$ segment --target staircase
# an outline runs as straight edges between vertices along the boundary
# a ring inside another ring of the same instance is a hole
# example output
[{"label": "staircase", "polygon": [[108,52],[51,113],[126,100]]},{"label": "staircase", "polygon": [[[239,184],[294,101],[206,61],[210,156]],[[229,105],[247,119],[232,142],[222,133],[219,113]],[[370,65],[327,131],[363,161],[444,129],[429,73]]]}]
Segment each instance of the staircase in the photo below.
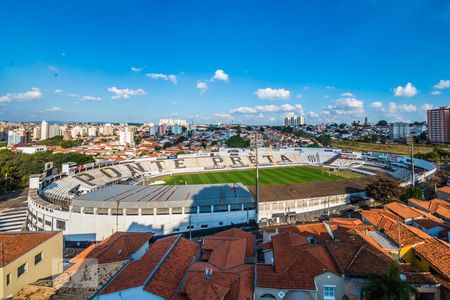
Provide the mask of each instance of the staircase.
[{"label": "staircase", "polygon": [[11,208],[7,208],[0,210],[0,232],[11,231],[20,231],[23,227],[26,220],[27,214],[27,205],[25,201],[24,203],[16,207]]}]

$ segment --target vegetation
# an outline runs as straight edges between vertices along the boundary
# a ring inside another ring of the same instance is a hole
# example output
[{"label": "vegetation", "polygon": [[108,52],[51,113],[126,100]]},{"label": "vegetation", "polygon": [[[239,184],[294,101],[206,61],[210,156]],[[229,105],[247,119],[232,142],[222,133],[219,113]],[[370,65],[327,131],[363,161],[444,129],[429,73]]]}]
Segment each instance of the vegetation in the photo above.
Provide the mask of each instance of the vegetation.
[{"label": "vegetation", "polygon": [[372,300],[409,300],[413,294],[417,293],[416,289],[410,284],[402,280],[399,269],[397,265],[393,264],[387,274],[371,274],[369,277],[369,281],[368,285],[364,289],[365,295],[365,299]]},{"label": "vegetation", "polygon": [[62,154],[64,153],[53,154],[48,152],[31,154],[16,153],[8,150],[0,150],[0,191],[3,192],[3,191],[28,186],[28,177],[33,174],[42,173],[45,163],[52,161],[55,167],[60,169],[63,162],[74,162],[78,164],[83,164],[93,162],[95,161],[92,157],[77,153],[72,153]]},{"label": "vegetation", "polygon": [[[411,155],[411,149],[410,145],[402,144],[380,144],[372,143],[357,141],[333,141],[332,146],[348,150],[372,152],[383,152],[404,155]],[[429,145],[414,145],[414,150],[417,153],[416,157],[421,158],[419,156],[433,151],[433,146]]]},{"label": "vegetation", "polygon": [[236,135],[231,137],[226,141],[226,145],[230,148],[245,148],[250,146],[250,141],[244,139],[238,134]]},{"label": "vegetation", "polygon": [[[289,184],[293,183],[312,182],[336,180],[348,178],[355,178],[359,176],[354,173],[341,171],[335,172],[329,172],[323,168],[309,167],[290,167],[263,169],[260,170],[260,184],[263,185]],[[225,183],[240,183],[251,186],[255,184],[255,169],[251,170],[245,170],[221,172],[212,172],[193,174],[183,174],[163,177],[161,180],[165,181],[168,184],[202,184]]]},{"label": "vegetation", "polygon": [[400,200],[407,202],[407,200],[413,198],[417,199],[422,200],[424,199],[424,195],[422,191],[422,190],[415,186],[412,186],[412,185],[405,188],[404,189],[402,195],[400,195]]},{"label": "vegetation", "polygon": [[432,151],[425,153],[418,153],[414,156],[417,158],[434,161],[443,160],[448,160],[450,157],[450,151],[448,151],[444,149],[438,147],[434,147],[432,150]]},{"label": "vegetation", "polygon": [[403,189],[399,186],[398,182],[395,181],[389,178],[382,178],[367,185],[366,192],[367,196],[376,200],[384,203],[388,203],[397,200],[403,192]]},{"label": "vegetation", "polygon": [[70,148],[79,146],[82,144],[82,140],[65,140],[64,141],[63,136],[57,136],[44,140],[36,142],[36,145],[56,146],[59,146],[63,148]]},{"label": "vegetation", "polygon": [[322,144],[322,146],[326,147],[331,146],[331,140],[330,136],[326,135],[322,135],[317,138],[317,139],[320,144]]}]

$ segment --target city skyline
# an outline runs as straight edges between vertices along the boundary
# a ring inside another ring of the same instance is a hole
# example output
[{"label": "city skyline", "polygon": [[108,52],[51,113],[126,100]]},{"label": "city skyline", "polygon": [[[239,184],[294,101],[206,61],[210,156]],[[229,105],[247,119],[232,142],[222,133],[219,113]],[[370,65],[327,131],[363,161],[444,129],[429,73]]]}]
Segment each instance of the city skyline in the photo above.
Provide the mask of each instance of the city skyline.
[{"label": "city skyline", "polygon": [[96,2],[77,6],[51,1],[37,5],[32,2],[4,2],[0,5],[7,16],[0,21],[0,33],[5,43],[0,50],[0,120],[18,121],[145,122],[167,117],[199,122],[214,122],[281,125],[287,115],[304,115],[306,124],[326,122],[349,122],[367,117],[372,121],[383,119],[389,121],[424,121],[429,108],[447,105],[450,93],[450,38],[450,1],[425,2],[421,1],[363,2],[348,5],[348,1],[324,2],[245,2],[228,2],[224,4],[203,2],[185,3],[177,1],[173,4],[133,2],[106,6]]}]

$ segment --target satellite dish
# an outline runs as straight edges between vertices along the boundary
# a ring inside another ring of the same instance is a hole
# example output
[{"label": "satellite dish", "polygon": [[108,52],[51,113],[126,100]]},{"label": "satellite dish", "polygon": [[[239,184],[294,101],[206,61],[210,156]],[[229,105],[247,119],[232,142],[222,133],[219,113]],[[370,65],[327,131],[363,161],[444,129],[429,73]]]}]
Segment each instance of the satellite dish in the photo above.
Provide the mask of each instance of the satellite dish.
[{"label": "satellite dish", "polygon": [[401,281],[405,281],[407,278],[405,274],[401,273],[400,276],[399,275]]},{"label": "satellite dish", "polygon": [[279,298],[284,298],[285,294],[283,291],[280,291],[278,294]]}]

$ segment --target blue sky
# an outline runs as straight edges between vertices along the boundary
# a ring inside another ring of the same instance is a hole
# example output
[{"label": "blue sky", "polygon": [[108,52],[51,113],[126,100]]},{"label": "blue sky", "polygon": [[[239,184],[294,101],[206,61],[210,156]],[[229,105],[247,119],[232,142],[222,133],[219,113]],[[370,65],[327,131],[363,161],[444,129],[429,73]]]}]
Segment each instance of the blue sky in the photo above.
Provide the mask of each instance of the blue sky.
[{"label": "blue sky", "polygon": [[361,120],[367,115],[370,120],[406,121],[425,120],[425,108],[450,104],[450,1],[181,1],[0,1],[0,120],[34,120],[148,122],[163,117],[182,118],[197,122],[242,122],[254,124],[281,124],[285,115],[303,113],[308,123]]}]

